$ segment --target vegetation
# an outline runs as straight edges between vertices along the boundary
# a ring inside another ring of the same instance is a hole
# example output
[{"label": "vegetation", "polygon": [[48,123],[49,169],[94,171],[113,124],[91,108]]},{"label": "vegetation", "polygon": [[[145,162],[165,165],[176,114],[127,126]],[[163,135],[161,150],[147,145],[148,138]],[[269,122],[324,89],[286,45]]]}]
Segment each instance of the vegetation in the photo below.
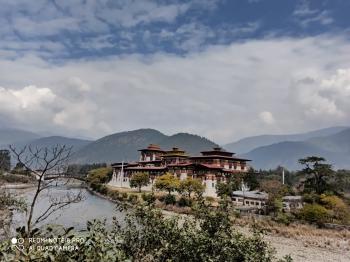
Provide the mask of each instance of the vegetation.
[{"label": "vegetation", "polygon": [[171,173],[167,173],[157,178],[155,182],[155,188],[159,189],[160,190],[167,191],[170,196],[171,192],[178,190],[180,185],[180,180],[172,174]]},{"label": "vegetation", "polygon": [[337,170],[332,177],[329,182],[330,187],[334,192],[335,188],[337,192],[342,194],[346,193],[350,193],[350,170]]},{"label": "vegetation", "polygon": [[0,150],[0,170],[5,171],[10,171],[11,167],[11,158],[10,151],[5,149],[1,149],[3,150]]},{"label": "vegetation", "polygon": [[256,189],[259,187],[259,183],[257,178],[259,174],[255,170],[251,168],[247,173],[237,173],[236,172],[234,176],[229,176],[227,177],[225,182],[221,182],[217,183],[216,190],[217,190],[217,194],[222,197],[231,195],[233,191],[240,190],[243,182],[252,190]]},{"label": "vegetation", "polygon": [[113,169],[110,167],[99,167],[101,168],[94,169],[88,172],[87,181],[93,188],[93,186],[103,184],[108,182],[111,178],[113,173]]},{"label": "vegetation", "polygon": [[18,162],[11,172],[12,174],[21,175],[30,176],[30,171],[26,169],[25,165],[19,162]]},{"label": "vegetation", "polygon": [[187,193],[188,198],[191,199],[191,194],[194,193],[195,193],[197,197],[203,196],[202,195],[205,189],[205,186],[203,185],[201,180],[197,179],[189,178],[183,179],[185,180],[180,181],[179,188],[179,192],[186,195]]},{"label": "vegetation", "polygon": [[16,198],[13,194],[11,194],[5,190],[0,190],[0,211],[3,210],[10,208],[21,211],[25,211],[26,209],[26,204],[24,200]]},{"label": "vegetation", "polygon": [[325,208],[327,208],[329,216],[330,216],[331,222],[336,222],[345,224],[350,223],[350,209],[348,205],[340,198],[334,195],[328,195],[322,194],[320,197],[320,201]]},{"label": "vegetation", "polygon": [[304,220],[312,223],[316,223],[320,225],[321,225],[324,223],[328,222],[329,214],[326,208],[318,204],[306,204],[299,213],[299,217]]},{"label": "vegetation", "polygon": [[7,237],[9,232],[11,219],[12,219],[12,214],[9,210],[16,210],[20,212],[22,212],[26,211],[27,207],[27,206],[24,200],[15,196],[7,191],[8,190],[2,189],[0,187],[0,240],[5,237]]},{"label": "vegetation", "polygon": [[243,181],[244,174],[242,173],[238,173],[234,175],[236,176],[230,176],[226,178],[226,182],[218,182],[216,186],[217,193],[219,197],[229,196],[233,193],[232,192],[240,189]]},{"label": "vegetation", "polygon": [[26,176],[28,175],[23,175],[9,174],[5,175],[0,172],[0,181],[7,183],[28,183],[33,182],[34,179],[31,177]]},{"label": "vegetation", "polygon": [[165,196],[164,201],[166,205],[172,205],[176,204],[176,197],[173,195],[169,194]]},{"label": "vegetation", "polygon": [[321,194],[330,189],[328,182],[330,178],[333,174],[332,166],[329,164],[323,163],[327,160],[323,159],[325,158],[313,156],[302,159],[298,162],[305,166],[301,173],[305,175],[306,179],[304,185],[304,190],[310,192],[316,192],[317,194]]},{"label": "vegetation", "polygon": [[139,172],[140,173],[136,173],[131,177],[130,182],[130,187],[133,188],[138,188],[138,191],[141,192],[141,187],[143,186],[147,186],[150,182],[150,178],[148,174],[147,173]]},{"label": "vegetation", "polygon": [[101,168],[105,168],[107,167],[106,163],[99,163],[95,164],[72,164],[68,166],[66,174],[69,176],[85,176],[91,171],[95,169]]},{"label": "vegetation", "polygon": [[[223,202],[217,210],[208,209],[202,202],[195,214],[195,220],[188,218],[180,218],[176,216],[165,218],[160,210],[154,209],[152,204],[138,206],[127,217],[122,227],[116,220],[112,229],[108,230],[103,221],[96,221],[88,222],[88,230],[83,243],[76,242],[77,250],[73,252],[63,250],[59,251],[48,248],[44,249],[28,248],[23,252],[11,249],[11,244],[7,241],[0,244],[0,261],[7,261],[138,261],[238,261],[257,261],[262,262],[275,260],[274,251],[262,238],[258,231],[253,232],[251,236],[243,235],[234,229],[228,215],[228,206]],[[37,230],[34,237],[54,238],[58,235],[51,230],[45,231]],[[70,228],[60,233],[60,237],[73,238],[76,233]],[[18,237],[23,237],[20,229]],[[49,242],[42,245],[50,245]],[[290,261],[287,257],[284,261]]]}]

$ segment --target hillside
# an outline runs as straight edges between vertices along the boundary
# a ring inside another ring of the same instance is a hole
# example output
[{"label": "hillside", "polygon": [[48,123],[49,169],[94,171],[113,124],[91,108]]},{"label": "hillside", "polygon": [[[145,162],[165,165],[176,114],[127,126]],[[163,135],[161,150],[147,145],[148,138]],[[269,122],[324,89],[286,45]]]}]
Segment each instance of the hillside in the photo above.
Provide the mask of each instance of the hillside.
[{"label": "hillside", "polygon": [[179,147],[184,150],[188,153],[192,155],[196,155],[200,153],[202,151],[211,149],[216,146],[218,145],[211,141],[206,138],[191,134],[185,133],[180,133],[167,137],[159,142],[160,147],[165,150],[169,150],[173,147]]},{"label": "hillside", "polygon": [[[83,147],[92,142],[88,140],[86,140],[78,139],[59,136],[49,136],[51,137],[46,137],[37,139],[29,142],[28,145],[30,145],[33,147],[43,148],[46,147],[52,147],[56,145],[65,145],[68,147],[72,147],[72,151],[75,152],[79,150]],[[24,144],[19,144],[16,146],[22,146],[26,144]]]},{"label": "hillside", "polygon": [[336,152],[341,153],[350,154],[350,128],[347,129],[342,131],[336,134],[325,137],[318,137],[309,139],[308,142],[321,148],[332,152]]},{"label": "hillside", "polygon": [[256,148],[273,144],[281,142],[290,141],[304,141],[312,138],[319,137],[323,137],[335,134],[344,130],[348,128],[343,126],[335,126],[337,127],[332,127],[313,131],[304,133],[285,135],[284,134],[280,135],[265,135],[255,136],[244,138],[236,142],[230,143],[222,146],[229,151],[232,151],[241,154],[251,151]]},{"label": "hillside", "polygon": [[13,144],[24,143],[40,138],[40,135],[36,134],[32,132],[16,129],[0,129],[0,147],[3,148],[8,147],[8,145]]},{"label": "hillside", "polygon": [[350,129],[346,129],[338,133],[323,137],[311,138],[305,141],[292,141],[276,143],[274,144],[257,148],[243,155],[243,156],[253,160],[252,164],[254,168],[260,168],[265,169],[274,168],[280,165],[292,170],[300,169],[300,165],[297,163],[300,158],[313,155],[317,156],[321,156],[327,159],[329,163],[333,164],[335,168],[345,168],[350,169]]},{"label": "hillside", "polygon": [[136,161],[139,157],[139,149],[147,147],[151,143],[157,144],[166,150],[176,146],[184,149],[190,153],[197,154],[202,150],[211,148],[216,145],[216,144],[205,138],[195,135],[181,133],[171,136],[167,136],[156,130],[152,129],[140,129],[137,130],[113,134],[102,138],[85,146],[74,155],[72,162],[77,163],[91,163],[106,162],[108,163],[120,161]]}]

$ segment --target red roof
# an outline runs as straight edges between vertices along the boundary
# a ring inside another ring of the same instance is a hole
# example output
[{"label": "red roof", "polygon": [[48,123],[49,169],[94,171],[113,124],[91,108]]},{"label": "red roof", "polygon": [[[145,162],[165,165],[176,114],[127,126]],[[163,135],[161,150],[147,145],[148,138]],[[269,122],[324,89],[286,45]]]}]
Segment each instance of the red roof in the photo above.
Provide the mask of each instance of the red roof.
[{"label": "red roof", "polygon": [[124,169],[129,170],[158,170],[156,171],[161,170],[165,170],[168,168],[161,166],[163,167],[143,167],[138,166],[134,167],[128,167]]},{"label": "red roof", "polygon": [[150,144],[147,148],[138,150],[139,151],[152,151],[161,152],[165,152],[165,151],[161,149],[158,145],[154,144]]}]

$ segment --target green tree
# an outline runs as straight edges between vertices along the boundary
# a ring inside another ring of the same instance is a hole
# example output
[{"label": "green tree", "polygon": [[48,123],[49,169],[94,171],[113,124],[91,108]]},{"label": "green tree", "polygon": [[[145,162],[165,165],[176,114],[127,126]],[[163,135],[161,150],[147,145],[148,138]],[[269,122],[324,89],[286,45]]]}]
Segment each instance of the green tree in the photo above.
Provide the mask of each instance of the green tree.
[{"label": "green tree", "polygon": [[231,195],[233,191],[239,190],[241,187],[241,185],[245,175],[245,173],[236,173],[226,178],[228,179],[224,182],[218,182],[216,186],[216,189],[218,196],[222,197],[225,196],[229,196]]},{"label": "green tree", "polygon": [[138,188],[138,191],[141,192],[141,188],[142,186],[146,186],[150,183],[150,179],[148,174],[143,172],[141,172],[133,174],[130,180],[130,187],[134,188]]},{"label": "green tree", "polygon": [[282,209],[282,196],[283,196],[289,193],[289,189],[288,186],[284,185],[278,180],[267,180],[261,182],[260,187],[261,190],[269,194],[268,200],[266,204],[267,206],[267,211],[268,213],[273,212],[276,216]]},{"label": "green tree", "polygon": [[89,171],[88,174],[87,179],[88,183],[93,184],[100,184],[107,183],[111,178],[113,173],[113,169],[110,167],[101,167]]},{"label": "green tree", "polygon": [[188,198],[191,198],[191,194],[194,192],[197,196],[201,196],[203,193],[205,189],[205,186],[203,185],[201,180],[197,179],[189,178],[183,179],[185,180],[180,181],[179,188],[179,192],[181,193],[188,194]]},{"label": "green tree", "polygon": [[306,204],[299,212],[299,214],[300,218],[312,223],[316,223],[320,225],[321,225],[329,221],[329,219],[330,215],[328,210],[324,207],[322,205],[316,204]]},{"label": "green tree", "polygon": [[158,190],[168,191],[169,196],[173,191],[178,190],[180,184],[180,180],[172,174],[171,173],[167,173],[157,178],[155,182],[155,188],[160,189]]},{"label": "green tree", "polygon": [[336,221],[341,223],[348,224],[350,221],[350,213],[349,206],[340,198],[336,196],[332,195],[326,195],[322,194],[320,197],[320,201],[323,206],[327,208],[332,219]]},{"label": "green tree", "polygon": [[337,170],[334,175],[334,178],[330,181],[330,185],[332,189],[337,189],[337,192],[344,193],[350,193],[350,170]]},{"label": "green tree", "polygon": [[252,168],[250,168],[247,173],[244,174],[244,181],[248,187],[252,190],[253,190],[259,187],[259,183],[257,177],[259,174]]},{"label": "green tree", "polygon": [[305,191],[310,192],[316,192],[317,194],[321,194],[330,189],[328,182],[330,178],[334,173],[330,164],[323,163],[327,160],[321,157],[311,156],[299,160],[299,163],[305,167],[299,172],[307,177],[304,184]]},{"label": "green tree", "polygon": [[0,150],[0,170],[6,171],[10,171],[11,167],[11,158],[10,151],[5,149],[1,149],[3,150]]}]

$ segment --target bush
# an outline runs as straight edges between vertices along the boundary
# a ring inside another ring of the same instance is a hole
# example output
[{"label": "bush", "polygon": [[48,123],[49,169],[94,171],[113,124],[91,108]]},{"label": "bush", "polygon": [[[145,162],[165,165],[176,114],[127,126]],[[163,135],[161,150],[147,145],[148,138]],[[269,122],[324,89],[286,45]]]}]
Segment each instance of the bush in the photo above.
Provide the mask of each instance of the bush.
[{"label": "bush", "polygon": [[93,183],[97,184],[99,183],[101,184],[106,183],[110,180],[112,176],[113,170],[111,167],[104,167],[102,168],[94,169],[90,171],[89,171],[88,175],[87,180],[90,184]]},{"label": "bush", "polygon": [[328,209],[333,221],[334,222],[346,224],[350,223],[350,211],[348,205],[340,198],[336,196],[332,195],[321,195],[320,197],[320,201],[322,205],[326,207]]},{"label": "bush", "polygon": [[164,201],[166,205],[174,205],[176,203],[176,199],[175,196],[170,194],[171,195],[167,195],[164,200]]},{"label": "bush", "polygon": [[310,193],[308,194],[304,194],[303,197],[303,201],[310,204],[317,203],[320,201],[320,196],[314,193]]},{"label": "bush", "polygon": [[128,194],[125,192],[123,192],[122,195],[122,199],[124,199],[124,200],[128,198]]},{"label": "bush", "polygon": [[107,187],[104,185],[100,185],[99,190],[100,193],[104,195],[106,195],[108,191]]},{"label": "bush", "polygon": [[293,220],[294,219],[293,215],[292,215],[288,213],[284,213],[280,212],[281,213],[278,213],[276,217],[274,219],[276,222],[281,223],[285,225],[289,225]]},{"label": "bush", "polygon": [[144,193],[142,195],[142,199],[146,202],[150,204],[155,202],[156,198],[155,198],[154,194],[150,194]]},{"label": "bush", "polygon": [[[36,261],[40,262],[49,261],[179,261],[211,261],[215,262],[224,261],[239,262],[237,261],[267,262],[276,260],[269,244],[265,242],[258,232],[251,235],[246,235],[235,230],[231,225],[229,212],[225,207],[221,207],[216,210],[210,210],[204,207],[194,214],[195,219],[185,217],[181,218],[175,216],[165,218],[161,211],[149,207],[136,206],[132,213],[127,215],[123,228],[117,223],[112,225],[112,231],[105,222],[97,221],[88,222],[87,231],[84,235],[85,241],[76,243],[78,249],[73,252],[64,249],[58,253],[55,249],[27,248],[22,252],[13,249],[11,242],[7,240],[0,243],[0,261]],[[44,232],[40,228],[35,237],[57,238],[57,233]],[[65,229],[66,233],[62,236],[69,239],[79,232]],[[292,261],[286,258],[279,261]],[[40,243],[45,246],[51,243]],[[21,234],[16,237],[23,237]]]},{"label": "bush", "polygon": [[178,205],[181,207],[186,207],[186,206],[190,207],[192,205],[192,201],[190,199],[183,197],[181,197],[178,202]]},{"label": "bush", "polygon": [[97,183],[93,182],[95,183],[91,183],[90,186],[92,190],[99,192],[101,185],[102,184]]},{"label": "bush", "polygon": [[211,202],[209,203],[215,202],[215,198],[213,197],[207,196],[209,197],[204,198],[207,200],[205,201]]},{"label": "bush", "polygon": [[166,195],[165,197],[165,195],[161,195],[156,198],[161,202],[164,202],[165,200]]},{"label": "bush", "polygon": [[119,199],[119,195],[120,195],[118,191],[108,191],[108,196],[114,200],[115,200]]},{"label": "bush", "polygon": [[10,174],[6,175],[0,174],[0,181],[3,181],[9,183],[29,183],[31,181],[30,177],[22,175],[18,175]]},{"label": "bush", "polygon": [[128,197],[128,201],[132,203],[137,203],[138,201],[138,196],[133,194],[130,194]]},{"label": "bush", "polygon": [[318,204],[307,204],[300,210],[299,214],[300,218],[311,223],[315,223],[319,225],[321,225],[325,223],[329,220],[329,214],[328,210],[324,207]]}]

